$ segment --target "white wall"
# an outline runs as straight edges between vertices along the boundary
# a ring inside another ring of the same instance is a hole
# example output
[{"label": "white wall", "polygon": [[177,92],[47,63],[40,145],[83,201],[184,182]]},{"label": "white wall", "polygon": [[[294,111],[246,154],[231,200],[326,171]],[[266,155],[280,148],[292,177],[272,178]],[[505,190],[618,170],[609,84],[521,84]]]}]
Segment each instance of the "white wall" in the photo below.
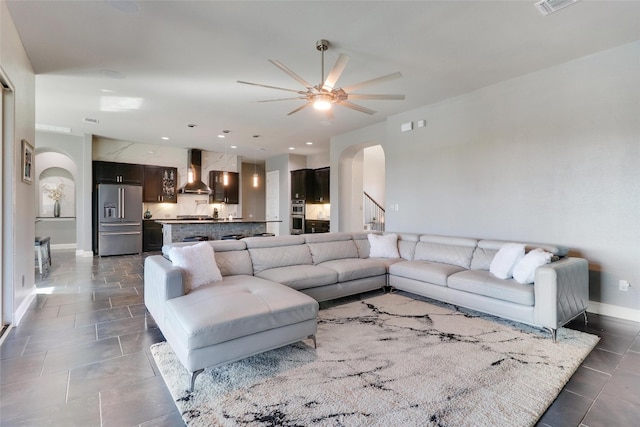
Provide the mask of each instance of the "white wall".
[{"label": "white wall", "polygon": [[386,200],[385,187],[385,181],[386,171],[384,149],[379,145],[368,147],[363,150],[363,190],[372,197],[373,200],[386,209],[385,204]]},{"label": "white wall", "polygon": [[[90,185],[87,187],[87,180],[91,183],[91,164],[87,171],[83,163],[86,155],[91,156],[92,144],[85,144],[85,139],[79,136],[41,132],[36,132],[35,142],[37,178],[44,171],[50,168],[60,167],[68,171],[74,178],[73,188],[66,188],[61,216],[73,216],[77,218],[70,223],[41,222],[36,225],[36,234],[49,236],[54,247],[59,244],[67,246],[74,245],[78,255],[93,255],[91,248],[91,218],[84,218],[83,211],[85,202],[91,203]],[[52,216],[50,211],[44,212],[40,209],[37,216]],[[37,198],[43,198],[38,192],[38,188],[33,188]],[[84,247],[82,243],[87,241],[87,237],[89,241],[89,246]],[[41,207],[36,201],[36,207]],[[85,176],[88,171],[90,176]],[[89,193],[85,194],[88,187]]]},{"label": "white wall", "polygon": [[[398,203],[398,212],[387,212],[387,230],[408,231],[485,238],[554,243],[569,246],[573,254],[587,258],[590,264],[590,300],[636,310],[640,309],[640,52],[640,43],[636,42],[498,84],[458,97],[388,118],[386,140],[383,144],[387,163],[387,204]],[[403,122],[427,119],[427,126],[403,133],[399,129]],[[632,286],[629,292],[618,291],[619,279],[629,280]]]},{"label": "white wall", "polygon": [[0,2],[0,71],[13,88],[13,93],[5,98],[8,102],[3,107],[5,132],[2,138],[3,185],[2,212],[2,285],[3,322],[11,322],[18,323],[26,310],[34,291],[34,276],[35,199],[32,185],[21,182],[21,142],[24,138],[33,145],[35,141],[35,77],[29,60],[24,50],[8,10],[5,2]]}]

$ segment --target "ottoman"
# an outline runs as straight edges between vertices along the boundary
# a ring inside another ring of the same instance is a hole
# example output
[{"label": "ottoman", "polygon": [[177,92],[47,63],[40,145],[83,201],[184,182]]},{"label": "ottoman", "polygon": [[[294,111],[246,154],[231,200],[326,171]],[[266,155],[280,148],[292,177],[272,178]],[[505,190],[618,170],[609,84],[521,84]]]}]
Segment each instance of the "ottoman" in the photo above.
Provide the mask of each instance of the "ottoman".
[{"label": "ottoman", "polygon": [[309,338],[316,345],[318,303],[313,298],[278,283],[248,275],[225,276],[222,281],[202,286],[185,295],[168,300],[164,314],[165,326],[163,334],[180,361],[191,374],[190,391],[193,391],[196,378],[204,369],[235,361]]}]

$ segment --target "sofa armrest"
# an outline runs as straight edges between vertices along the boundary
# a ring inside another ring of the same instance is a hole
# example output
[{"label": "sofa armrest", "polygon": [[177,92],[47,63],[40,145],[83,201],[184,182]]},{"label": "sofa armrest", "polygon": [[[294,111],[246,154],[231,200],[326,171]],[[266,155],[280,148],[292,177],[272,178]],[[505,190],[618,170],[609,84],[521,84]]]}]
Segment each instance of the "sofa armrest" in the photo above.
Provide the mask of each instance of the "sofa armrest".
[{"label": "sofa armrest", "polygon": [[144,299],[145,305],[158,325],[162,328],[164,321],[164,307],[167,300],[178,297],[184,294],[182,271],[179,267],[175,267],[171,262],[162,256],[158,255],[146,257],[144,265]]},{"label": "sofa armrest", "polygon": [[554,330],[560,327],[587,309],[589,300],[588,261],[582,258],[567,257],[553,263],[536,268],[534,289],[535,299],[535,322],[541,326]]}]

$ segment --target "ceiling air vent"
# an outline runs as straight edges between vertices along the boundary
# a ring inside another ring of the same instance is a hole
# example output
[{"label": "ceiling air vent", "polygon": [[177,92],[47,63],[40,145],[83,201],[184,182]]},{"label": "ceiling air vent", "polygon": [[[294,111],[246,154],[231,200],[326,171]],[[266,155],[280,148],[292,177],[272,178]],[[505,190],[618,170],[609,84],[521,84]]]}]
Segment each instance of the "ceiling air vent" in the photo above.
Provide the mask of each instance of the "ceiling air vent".
[{"label": "ceiling air vent", "polygon": [[580,0],[543,0],[534,4],[537,7],[541,14],[545,16],[551,13],[555,12],[573,4]]},{"label": "ceiling air vent", "polygon": [[99,122],[99,120],[94,118],[90,118],[86,117],[83,121],[86,123],[94,124],[98,124]]}]

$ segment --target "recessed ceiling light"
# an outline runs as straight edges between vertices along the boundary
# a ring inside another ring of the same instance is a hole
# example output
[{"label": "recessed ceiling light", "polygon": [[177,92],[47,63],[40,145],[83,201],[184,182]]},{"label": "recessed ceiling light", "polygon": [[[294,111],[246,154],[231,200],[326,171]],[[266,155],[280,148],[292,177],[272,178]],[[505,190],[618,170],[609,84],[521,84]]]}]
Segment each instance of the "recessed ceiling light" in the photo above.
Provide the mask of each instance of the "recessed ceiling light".
[{"label": "recessed ceiling light", "polygon": [[160,138],[164,140],[169,140],[170,138],[165,136]]},{"label": "recessed ceiling light", "polygon": [[305,143],[307,144],[305,145],[313,145],[313,142],[309,141]]},{"label": "recessed ceiling light", "polygon": [[238,147],[235,145],[230,145],[231,150],[232,149],[236,149]]},{"label": "recessed ceiling light", "polygon": [[187,127],[192,128],[196,127],[196,124],[190,123],[192,124],[187,124]]},{"label": "recessed ceiling light", "polygon": [[289,150],[295,150],[295,148],[293,147],[289,147]]}]

